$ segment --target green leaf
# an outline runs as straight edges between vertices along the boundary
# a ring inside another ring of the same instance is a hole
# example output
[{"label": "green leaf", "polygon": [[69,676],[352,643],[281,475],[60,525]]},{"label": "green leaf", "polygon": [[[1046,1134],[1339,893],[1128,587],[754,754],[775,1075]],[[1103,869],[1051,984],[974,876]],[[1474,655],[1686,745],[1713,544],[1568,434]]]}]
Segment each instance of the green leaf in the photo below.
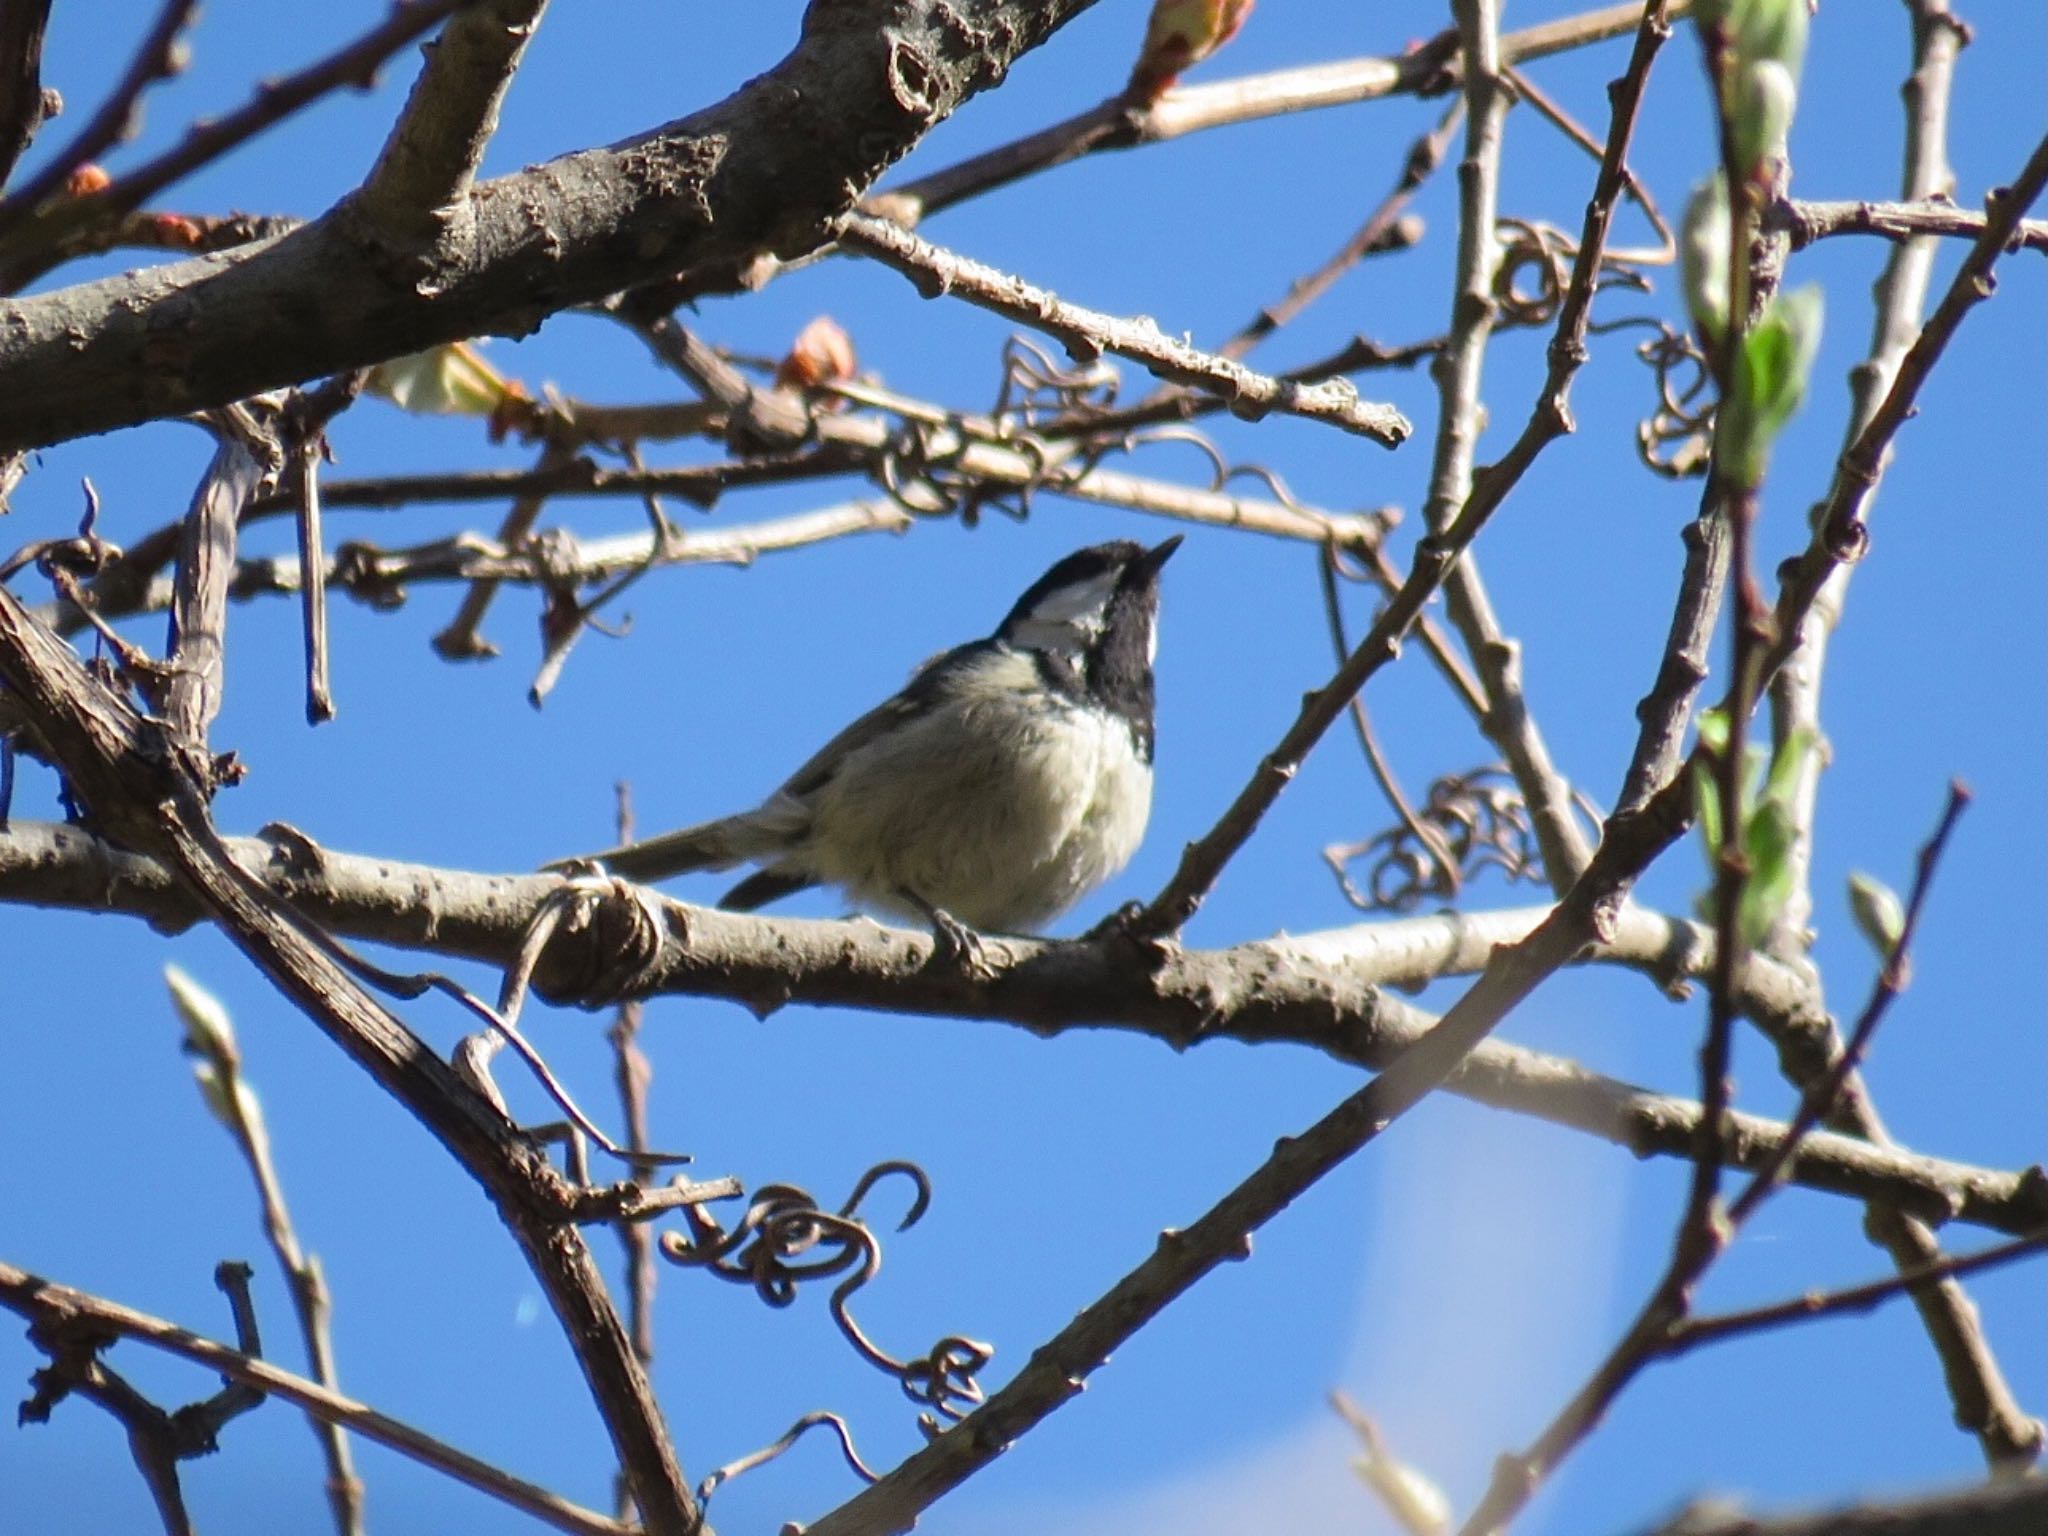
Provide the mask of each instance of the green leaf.
[{"label": "green leaf", "polygon": [[1802,66],[1809,25],[1808,0],[1735,0],[1725,11],[1727,30],[1739,69],[1764,61],[1779,64],[1796,77]]},{"label": "green leaf", "polygon": [[1725,480],[1743,489],[1754,489],[1762,483],[1775,439],[1803,401],[1821,335],[1824,301],[1818,284],[1778,295],[1738,350],[1730,392],[1718,419],[1716,439],[1717,466]]},{"label": "green leaf", "polygon": [[1793,71],[1774,59],[1765,59],[1745,66],[1731,79],[1730,126],[1737,159],[1747,175],[1758,176],[1767,159],[1782,155],[1798,101],[1798,83]]},{"label": "green leaf", "polygon": [[1797,842],[1797,826],[1788,807],[1775,800],[1766,800],[1747,821],[1743,847],[1750,867],[1742,893],[1737,923],[1744,947],[1755,947],[1768,935],[1792,893],[1794,881],[1793,852]]},{"label": "green leaf", "polygon": [[1708,862],[1711,869],[1723,838],[1721,798],[1715,776],[1709,764],[1696,758],[1690,768],[1695,814],[1706,850]]},{"label": "green leaf", "polygon": [[1780,803],[1789,809],[1793,808],[1798,782],[1808,756],[1818,745],[1818,733],[1810,727],[1801,726],[1789,733],[1772,760],[1762,794],[1763,801]]},{"label": "green leaf", "polygon": [[1700,712],[1695,723],[1696,732],[1701,743],[1715,756],[1725,755],[1730,737],[1730,722],[1725,711],[1718,709],[1709,709]]},{"label": "green leaf", "polygon": [[1852,871],[1848,878],[1848,894],[1851,913],[1857,926],[1883,960],[1889,961],[1895,953],[1904,935],[1905,913],[1901,900],[1891,888],[1873,876],[1861,871]]},{"label": "green leaf", "polygon": [[393,359],[372,368],[365,384],[369,391],[387,398],[401,409],[416,414],[459,414],[491,416],[512,400],[528,398],[523,387],[493,370],[474,346],[460,341]]},{"label": "green leaf", "polygon": [[1725,178],[1717,173],[1694,188],[1682,222],[1679,249],[1683,293],[1696,329],[1709,344],[1717,348],[1727,328],[1729,308],[1728,261],[1732,230]]}]

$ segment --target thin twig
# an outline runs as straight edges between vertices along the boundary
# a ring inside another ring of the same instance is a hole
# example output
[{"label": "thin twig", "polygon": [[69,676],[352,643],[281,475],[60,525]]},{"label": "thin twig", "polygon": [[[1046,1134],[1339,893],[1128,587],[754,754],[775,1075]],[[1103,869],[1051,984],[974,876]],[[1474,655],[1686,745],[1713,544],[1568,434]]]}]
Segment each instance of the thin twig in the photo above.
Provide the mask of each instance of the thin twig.
[{"label": "thin twig", "polygon": [[[1506,118],[1512,101],[1502,77],[1498,8],[1489,0],[1463,0],[1454,9],[1461,31],[1466,134],[1459,174],[1459,230],[1447,346],[1431,367],[1438,388],[1439,410],[1423,519],[1432,532],[1442,532],[1475,490],[1475,457],[1483,406],[1480,381],[1496,314],[1500,167]],[[1570,787],[1555,767],[1521,685],[1520,647],[1507,638],[1495,614],[1475,557],[1456,561],[1443,578],[1446,613],[1480,676],[1488,702],[1480,727],[1509,765],[1529,810],[1551,887],[1561,894],[1584,866],[1591,847],[1575,811]],[[1600,254],[1597,248],[1581,254],[1574,276],[1586,276],[1588,301]],[[1615,131],[1625,152],[1633,114],[1622,114]],[[1643,75],[1648,67],[1639,30],[1638,56]],[[1598,224],[1596,242],[1604,239],[1605,225]]]},{"label": "thin twig", "polygon": [[128,66],[97,111],[35,175],[0,201],[0,238],[4,236],[66,184],[76,170],[93,161],[134,131],[140,98],[149,86],[179,71],[178,41],[198,9],[197,0],[163,0],[155,19],[132,56]]},{"label": "thin twig", "polygon": [[[1291,283],[1285,297],[1265,307],[1217,349],[1219,355],[1238,360],[1298,316],[1367,255],[1387,247],[1390,236],[1398,230],[1407,207],[1440,166],[1447,147],[1464,112],[1464,98],[1456,98],[1432,129],[1417,137],[1405,156],[1395,185],[1350,239],[1318,268]],[[1399,243],[1412,246],[1420,234]]]},{"label": "thin twig", "polygon": [[1866,1312],[1891,1299],[1942,1280],[1954,1280],[2048,1250],[2048,1229],[1967,1254],[1945,1256],[1938,1261],[1907,1269],[1859,1285],[1827,1291],[1811,1291],[1789,1300],[1734,1312],[1689,1317],[1675,1324],[1662,1353],[1674,1357],[1707,1343],[1840,1314]]},{"label": "thin twig", "polygon": [[1836,1062],[1828,1072],[1804,1088],[1800,1105],[1789,1123],[1784,1146],[1760,1167],[1726,1214],[1731,1226],[1743,1223],[1772,1192],[1782,1166],[1806,1135],[1819,1125],[1857,1071],[1879,1024],[1908,982],[1911,945],[1917,933],[1934,873],[1955,826],[1970,800],[1970,791],[1959,781],[1952,781],[1942,816],[1930,840],[1921,848],[1900,934],[1887,955],[1864,1008]]},{"label": "thin twig", "polygon": [[[1459,865],[1439,829],[1417,815],[1375,738],[1362,696],[1354,694],[1349,703],[1349,711],[1362,752],[1381,792],[1407,830],[1442,873],[1450,894],[1455,895],[1461,880]],[[1335,656],[1340,665],[1349,652],[1337,580],[1337,558],[1334,551],[1326,551],[1318,566],[1321,594]]]},{"label": "thin twig", "polygon": [[0,1262],[0,1304],[46,1327],[60,1329],[83,1327],[135,1340],[209,1368],[430,1467],[573,1536],[634,1536],[636,1529],[608,1519],[442,1443],[408,1425],[266,1361],[166,1321]]},{"label": "thin twig", "polygon": [[1842,456],[1825,498],[1815,512],[1813,540],[1783,578],[1777,616],[1777,640],[1763,665],[1773,674],[1798,642],[1802,619],[1834,568],[1859,558],[1867,542],[1864,514],[1895,436],[1912,414],[1920,390],[1966,314],[1993,292],[1992,268],[2007,250],[2027,211],[2048,184],[2048,137],[2043,137],[2012,184],[1987,195],[1986,222],[1937,307],[1906,352],[1882,400]]},{"label": "thin twig", "polygon": [[927,299],[950,294],[1056,337],[1079,359],[1111,352],[1138,362],[1159,378],[1212,392],[1236,414],[1253,420],[1277,411],[1330,424],[1390,446],[1398,445],[1413,429],[1393,406],[1363,401],[1346,381],[1334,379],[1312,384],[1289,383],[1167,336],[1149,318],[1128,319],[1070,304],[1013,276],[926,242],[889,222],[855,212],[840,220],[836,236],[844,249],[876,259],[909,277]]},{"label": "thin twig", "polygon": [[[60,182],[45,186],[41,175],[0,205],[0,280],[13,292],[69,257],[69,240],[89,229],[132,212],[168,186],[208,164],[321,97],[344,87],[367,87],[384,61],[437,24],[452,11],[478,0],[402,0],[382,23],[299,72],[263,83],[244,106],[192,125],[173,147],[123,175],[98,192],[45,206]],[[192,0],[172,0],[174,8],[190,11]],[[32,222],[16,237],[14,227],[33,215]]]},{"label": "thin twig", "polygon": [[[1114,97],[1076,117],[943,170],[871,196],[867,210],[910,227],[934,212],[1092,153],[1155,144],[1198,132],[1284,115],[1439,89],[1457,68],[1458,33],[1454,27],[1400,56],[1358,58],[1172,89],[1148,108],[1134,109],[1125,97]],[[1590,45],[1630,32],[1640,14],[1632,0],[1505,34],[1501,40],[1502,58],[1517,64]]]},{"label": "thin twig", "polygon": [[[173,997],[186,1024],[184,1049],[202,1064],[194,1069],[209,1107],[231,1135],[256,1187],[266,1235],[284,1276],[314,1380],[330,1391],[339,1391],[331,1335],[331,1301],[320,1260],[300,1243],[271,1153],[271,1143],[259,1101],[244,1077],[236,1039],[223,1009],[217,1019],[207,1017],[211,998],[199,993],[179,973],[166,970]],[[360,1536],[363,1529],[363,1486],[356,1473],[347,1437],[331,1419],[308,1415],[327,1467],[326,1493],[339,1536]],[[245,1337],[240,1346],[244,1353],[257,1353]]]},{"label": "thin twig", "polygon": [[[479,629],[501,583],[492,577],[471,582],[452,620],[431,641],[436,653],[448,660],[487,659],[498,654],[497,647],[482,637]],[[497,543],[509,551],[523,548],[546,504],[546,493],[534,490],[514,497],[498,530]],[[570,449],[549,440],[529,476],[532,480],[543,483],[561,471],[577,457]],[[651,548],[650,555],[660,552]]]},{"label": "thin twig", "polygon": [[[1525,1452],[1501,1457],[1484,1497],[1462,1528],[1459,1536],[1491,1536],[1505,1527],[1586,1436],[1635,1377],[1668,1349],[1674,1328],[1689,1314],[1697,1282],[1731,1243],[1740,1226],[1778,1186],[1772,1167],[1778,1156],[1790,1157],[1813,1128],[1825,1107],[1811,1094],[1777,1154],[1760,1168],[1724,1216],[1698,1213],[1703,1197],[1712,1206],[1714,1179],[1695,1177],[1667,1267],[1627,1330],[1585,1382]],[[1939,823],[1923,848],[1908,910],[1915,920],[1921,910],[1941,855],[1967,796],[1954,785]],[[1911,919],[1883,969],[1857,1030],[1856,1050],[1865,1046],[1901,982],[1913,928]],[[1726,1132],[1711,1099],[1703,1105],[1700,1159],[1723,1150]],[[1841,1076],[1829,1086],[1839,1090]],[[1725,1078],[1725,1062],[1716,1065]]]},{"label": "thin twig", "polygon": [[[1903,244],[1927,236],[1976,239],[1983,235],[1987,217],[1981,212],[1959,208],[1943,192],[1917,194],[1909,187],[1906,201],[1825,201],[1778,198],[1764,210],[1764,228],[1789,235],[1795,252],[1821,239],[1853,234],[1870,234]],[[2008,248],[2048,252],[2048,220],[2022,220],[2016,227]]]},{"label": "thin twig", "polygon": [[[647,1093],[653,1068],[639,1041],[645,1007],[639,999],[622,1000],[606,1037],[614,1052],[614,1076],[620,1098],[629,1149],[639,1152],[650,1148]],[[627,1287],[627,1324],[634,1351],[644,1368],[651,1369],[655,1353],[653,1299],[658,1280],[655,1235],[646,1222],[620,1222],[616,1228],[625,1252]],[[615,832],[621,846],[634,838],[633,802],[629,786],[622,781],[616,787],[617,810]],[[632,1180],[643,1185],[652,1184],[660,1175],[662,1164],[644,1158],[629,1163]],[[621,1471],[616,1480],[615,1496],[621,1520],[630,1518],[633,1512],[630,1486]],[[700,1486],[700,1500],[708,1493]]]}]

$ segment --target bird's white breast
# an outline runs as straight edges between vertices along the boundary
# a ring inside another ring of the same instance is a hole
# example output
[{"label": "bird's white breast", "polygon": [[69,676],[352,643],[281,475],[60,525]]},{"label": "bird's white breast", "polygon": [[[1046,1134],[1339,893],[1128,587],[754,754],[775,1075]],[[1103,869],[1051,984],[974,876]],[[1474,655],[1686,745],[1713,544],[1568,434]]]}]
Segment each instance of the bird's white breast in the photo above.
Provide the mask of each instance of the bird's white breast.
[{"label": "bird's white breast", "polygon": [[808,859],[821,878],[841,884],[863,905],[914,912],[903,893],[910,892],[976,928],[1006,932],[1034,928],[1056,916],[1128,863],[1143,835],[1150,809],[1151,772],[1126,721],[1045,690],[1029,657],[1003,648],[979,657],[924,717],[861,748],[817,794]]}]

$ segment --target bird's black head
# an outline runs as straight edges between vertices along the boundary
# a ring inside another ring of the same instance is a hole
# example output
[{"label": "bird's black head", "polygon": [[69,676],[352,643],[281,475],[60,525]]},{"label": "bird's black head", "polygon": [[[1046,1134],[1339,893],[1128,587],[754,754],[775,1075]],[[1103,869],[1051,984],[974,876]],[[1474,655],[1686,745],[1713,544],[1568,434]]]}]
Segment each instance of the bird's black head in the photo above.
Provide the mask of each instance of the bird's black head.
[{"label": "bird's black head", "polygon": [[1153,707],[1152,661],[1155,651],[1160,569],[1182,541],[1177,535],[1150,549],[1123,539],[1079,550],[1056,563],[1021,596],[996,633],[998,642],[1039,655],[1049,685],[1077,694],[1128,719],[1147,756],[1151,748]]}]

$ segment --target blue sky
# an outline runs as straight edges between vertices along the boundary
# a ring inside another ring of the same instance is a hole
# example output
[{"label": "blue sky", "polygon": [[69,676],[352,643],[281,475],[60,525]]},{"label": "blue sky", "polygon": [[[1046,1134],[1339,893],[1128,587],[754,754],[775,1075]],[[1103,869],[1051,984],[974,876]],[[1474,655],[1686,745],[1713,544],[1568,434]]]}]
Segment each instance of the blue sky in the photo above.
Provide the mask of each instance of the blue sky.
[{"label": "blue sky", "polygon": [[[1096,1376],[1088,1392],[928,1517],[949,1533],[1390,1529],[1346,1470],[1347,1437],[1322,1403],[1341,1384],[1467,1509],[1498,1452],[1527,1442],[1593,1364],[1658,1272],[1686,1170],[1448,1099],[1430,1102],[1258,1235],[1254,1260],[1214,1275]],[[211,1332],[227,1331],[211,1267],[250,1256],[273,1351],[299,1359],[242,1172],[190,1087],[159,973],[173,959],[232,1007],[304,1239],[328,1266],[345,1390],[588,1504],[609,1504],[605,1444],[571,1361],[493,1213],[432,1143],[213,935],[156,936],[130,919],[0,913],[7,1043],[0,1057],[0,1257]],[[543,711],[524,702],[538,652],[531,599],[507,593],[487,627],[503,658],[456,668],[427,650],[456,597],[430,586],[393,614],[338,602],[333,629],[337,721],[303,725],[296,605],[268,599],[233,612],[227,704],[214,735],[252,770],[217,806],[232,832],[285,818],[332,847],[460,867],[514,870],[610,840],[612,782],[630,780],[647,830],[745,806],[924,656],[987,629],[1052,558],[1103,537],[1161,537],[1156,519],[1041,498],[1031,518],[844,541],[736,569],[671,569],[640,583],[624,639],[586,639]],[[2006,1169],[2041,1160],[2044,1136],[2044,434],[2043,261],[2009,259],[1996,301],[1970,318],[1900,439],[1830,665],[1814,926],[1836,1013],[1860,1007],[1872,966],[1842,901],[1847,871],[1865,867],[1903,889],[1952,775],[1978,793],[1941,875],[1910,991],[1881,1034],[1868,1080],[1896,1138],[1924,1151]],[[1187,1052],[1098,1032],[1042,1041],[1000,1025],[666,999],[649,1010],[657,1141],[693,1148],[701,1173],[800,1183],[831,1203],[882,1158],[921,1160],[938,1199],[856,1307],[871,1333],[906,1352],[955,1330],[995,1341],[998,1382],[1050,1331],[1357,1083],[1354,1072],[1301,1051],[1214,1044]],[[927,236],[1083,302],[1217,343],[1360,223],[1441,105],[1403,99],[1257,124],[1070,166],[932,220]],[[1898,1305],[1653,1367],[1517,1530],[1623,1533],[1710,1491],[1787,1504],[1961,1481],[1982,1471],[1909,1309]],[[1630,446],[1650,389],[1627,332],[1601,339],[1572,396],[1581,431],[1548,451],[1483,538],[1478,555],[1561,769],[1603,806],[1616,791],[1698,490],[1648,477]],[[1307,548],[1198,529],[1168,569],[1159,672],[1159,784],[1150,839],[1129,871],[1063,922],[1070,933],[1159,886],[1332,666]],[[746,1293],[673,1271],[661,1281],[656,1380],[693,1477],[770,1439],[805,1410],[838,1408],[880,1465],[916,1447],[911,1408],[836,1339],[819,1295],[771,1313]],[[500,174],[715,102],[789,46],[802,7],[557,6],[512,94],[486,170]],[[813,314],[834,314],[890,388],[974,410],[993,399],[1004,323],[846,259],[701,308],[700,331],[739,350],[776,354]],[[1353,922],[1317,851],[1388,820],[1353,743],[1333,733],[1224,877],[1187,938],[1211,946]],[[1792,154],[1804,196],[1891,196],[1897,187],[1905,11],[1834,2],[1816,19]],[[183,186],[177,208],[317,214],[363,175],[410,75],[403,62],[370,94],[333,100]],[[1843,238],[1796,257],[1791,278],[1826,285],[1830,322],[1813,389],[1766,490],[1766,569],[1797,548],[1836,454],[1883,247]],[[118,541],[181,513],[209,447],[190,427],[161,425],[50,450],[14,499],[10,543],[70,531],[89,474]],[[1689,1096],[1703,1003],[1672,1006],[1637,976],[1572,974],[1546,985],[1503,1034]],[[0,1431],[0,1529],[133,1530],[154,1518],[110,1419],[68,1403],[50,1426]],[[1301,421],[1217,425],[1215,438],[1325,508],[1404,507],[1403,559],[1427,476],[1434,389],[1420,372],[1365,380],[1424,427],[1394,454]],[[934,134],[899,176],[935,168],[1092,104],[1123,82],[1146,7],[1106,0]],[[194,35],[188,74],[151,94],[137,157],[383,14],[214,0]],[[2032,149],[2048,24],[2037,6],[1984,7],[1953,106],[1957,201],[1975,207]],[[1365,265],[1252,360],[1275,368],[1321,355],[1355,332],[1402,343],[1443,329],[1455,208],[1449,169],[1422,193],[1423,249]],[[238,1422],[185,1482],[202,1530],[252,1533],[324,1520],[313,1438],[276,1406]],[[1704,1290],[1715,1309],[1881,1274],[1852,1205],[1792,1190],[1767,1207]],[[1200,80],[1400,47],[1443,25],[1436,7],[1267,0]],[[487,353],[506,372],[599,402],[672,397],[676,387],[616,328],[573,315]],[[1370,689],[1375,720],[1411,790],[1491,755],[1415,652]],[[340,474],[526,464],[533,451],[368,402],[335,430]],[[1696,48],[1682,29],[1657,67],[1635,163],[1673,217],[1711,154]],[[122,66],[136,7],[68,0],[52,16],[46,74],[71,104],[42,147],[60,144]],[[718,1494],[712,1519],[732,1533],[814,1519],[853,1489],[822,1441]],[[373,1532],[525,1529],[482,1498],[364,1447]],[[1511,118],[1504,210],[1576,229],[1593,166],[1527,112]],[[2048,1409],[2039,1262],[1972,1282],[1994,1345],[2030,1411]],[[1489,355],[1487,459],[1521,426],[1541,375],[1543,335],[1517,335]],[[601,1019],[564,1012],[530,1027],[587,1105],[611,1105]],[[332,514],[332,535],[405,545],[496,522],[495,508]],[[1534,65],[1535,78],[1597,128],[1625,43]],[[718,523],[803,511],[859,489],[807,486],[728,497]],[[1760,1041],[1744,1038],[1736,1065],[1742,1106],[1781,1115],[1790,1099]],[[203,1374],[123,1348],[114,1363],[171,1403],[211,1390]],[[1692,846],[1652,871],[1642,898],[1683,911],[1704,879]],[[558,503],[550,516],[586,535],[636,526],[630,503]],[[1666,285],[1604,300],[1598,316],[1680,313]],[[405,1018],[443,1050],[467,1027],[451,1008],[418,1003]],[[1129,467],[1199,482],[1200,456],[1162,444]],[[50,777],[24,769],[14,814],[57,815]],[[0,1328],[0,1380],[25,1383],[36,1354]],[[1534,899],[1481,881],[1474,906]],[[1511,26],[1568,13],[1530,0]]]}]

